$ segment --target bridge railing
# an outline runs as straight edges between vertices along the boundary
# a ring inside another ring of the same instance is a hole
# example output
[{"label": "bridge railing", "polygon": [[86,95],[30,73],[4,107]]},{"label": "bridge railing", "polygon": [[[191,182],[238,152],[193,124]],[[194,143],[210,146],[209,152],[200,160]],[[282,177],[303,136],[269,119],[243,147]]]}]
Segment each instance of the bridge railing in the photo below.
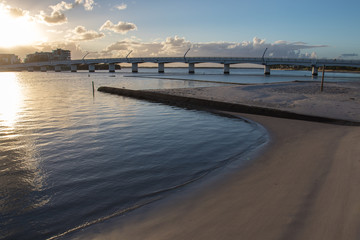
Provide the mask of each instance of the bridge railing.
[{"label": "bridge railing", "polygon": [[212,63],[227,64],[250,63],[269,65],[285,64],[290,65],[323,66],[321,65],[334,66],[345,66],[360,67],[360,60],[329,59],[300,58],[275,58],[235,57],[137,57],[135,58],[113,58],[91,59],[82,59],[62,61],[37,62],[31,63],[26,63],[7,65],[0,65],[0,68],[18,68],[39,67],[43,66],[74,65],[106,64],[127,63],[143,63],[147,62],[158,63],[173,63],[177,62],[190,63]]}]

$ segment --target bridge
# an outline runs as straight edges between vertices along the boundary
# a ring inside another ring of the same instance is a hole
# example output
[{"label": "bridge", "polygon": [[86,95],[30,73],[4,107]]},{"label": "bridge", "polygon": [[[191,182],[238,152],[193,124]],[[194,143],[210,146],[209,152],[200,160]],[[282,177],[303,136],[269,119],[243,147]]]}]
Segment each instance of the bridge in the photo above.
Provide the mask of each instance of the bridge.
[{"label": "bridge", "polygon": [[79,65],[87,65],[89,72],[95,72],[95,65],[100,64],[108,64],[109,68],[109,72],[115,72],[115,64],[127,63],[132,65],[132,72],[137,73],[138,71],[139,64],[144,63],[153,63],[158,64],[158,73],[165,73],[165,64],[172,63],[183,63],[188,64],[188,73],[195,73],[195,65],[201,63],[212,63],[223,64],[224,74],[230,74],[230,65],[235,64],[247,63],[263,65],[264,67],[264,75],[270,75],[270,66],[277,65],[304,66],[312,68],[312,75],[318,75],[318,68],[322,66],[330,66],[353,67],[360,68],[360,60],[327,59],[295,58],[255,58],[233,57],[145,57],[143,58],[139,57],[137,58],[114,58],[92,59],[85,59],[61,61],[40,62],[5,65],[0,65],[0,70],[22,70],[33,71],[37,68],[44,72],[51,66],[57,72],[61,72],[63,66],[70,67],[70,72],[76,72]]}]

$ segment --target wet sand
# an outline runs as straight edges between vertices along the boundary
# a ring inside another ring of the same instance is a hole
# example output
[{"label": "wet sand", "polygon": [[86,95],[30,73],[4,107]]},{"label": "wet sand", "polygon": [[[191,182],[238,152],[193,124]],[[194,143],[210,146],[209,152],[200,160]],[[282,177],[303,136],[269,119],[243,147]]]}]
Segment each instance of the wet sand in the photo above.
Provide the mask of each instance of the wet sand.
[{"label": "wet sand", "polygon": [[357,188],[360,184],[360,128],[269,117],[241,114],[243,116],[260,123],[268,129],[272,137],[270,145],[264,153],[256,159],[247,167],[220,180],[212,187],[206,187],[189,196],[184,196],[165,206],[159,206],[144,214],[136,214],[129,222],[120,226],[114,225],[106,228],[106,232],[95,233],[91,231],[78,239],[246,239],[335,239],[360,239],[360,192]]},{"label": "wet sand", "polygon": [[360,193],[358,189],[360,184],[360,126],[343,126],[324,123],[246,114],[231,113],[260,123],[270,132],[271,141],[267,148],[247,166],[221,178],[210,186],[200,188],[195,192],[175,197],[166,204],[156,206],[147,211],[131,215],[125,224],[119,224],[115,221],[79,234],[75,239],[240,239],[279,240],[316,239],[336,240],[343,239],[360,239]]}]

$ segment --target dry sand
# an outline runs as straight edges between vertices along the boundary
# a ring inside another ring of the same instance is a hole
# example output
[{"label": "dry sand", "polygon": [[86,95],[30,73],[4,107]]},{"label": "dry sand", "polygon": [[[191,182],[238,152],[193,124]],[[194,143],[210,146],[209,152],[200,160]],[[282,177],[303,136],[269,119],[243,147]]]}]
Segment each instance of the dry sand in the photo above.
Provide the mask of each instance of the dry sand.
[{"label": "dry sand", "polygon": [[236,103],[288,111],[302,114],[340,119],[354,121],[360,121],[360,81],[349,83],[325,83],[323,92],[320,92],[320,83],[316,82],[293,82],[269,84],[245,85],[241,85],[218,87],[211,87],[163,90],[155,90],[158,92],[169,93],[169,94],[225,102]]},{"label": "dry sand", "polygon": [[[248,166],[224,177],[211,186],[204,187],[189,195],[174,198],[172,202],[132,216],[126,224],[113,224],[104,228],[88,231],[75,237],[79,239],[226,239],[266,240],[277,239],[283,240],[310,239],[338,240],[343,239],[360,239],[360,128],[355,126],[343,126],[244,114],[238,114],[261,124],[269,130],[272,139],[267,149]],[[359,105],[352,110],[352,101],[358,101],[355,90],[353,95],[343,96],[344,93],[332,93],[340,98],[345,96],[346,100],[340,101],[334,98],[323,102],[333,101],[342,104],[343,112],[352,112],[351,119],[359,121]],[[222,93],[217,97],[227,96],[226,100],[230,101],[234,93],[226,92],[223,87]],[[291,93],[292,85],[286,94],[304,94],[308,91]],[[309,111],[310,107],[303,102],[303,111]],[[350,90],[338,87],[338,92]],[[341,116],[336,111],[331,116]],[[323,109],[321,113],[332,114]],[[291,98],[288,99],[287,104],[291,104]],[[256,98],[246,100],[253,102]]]}]

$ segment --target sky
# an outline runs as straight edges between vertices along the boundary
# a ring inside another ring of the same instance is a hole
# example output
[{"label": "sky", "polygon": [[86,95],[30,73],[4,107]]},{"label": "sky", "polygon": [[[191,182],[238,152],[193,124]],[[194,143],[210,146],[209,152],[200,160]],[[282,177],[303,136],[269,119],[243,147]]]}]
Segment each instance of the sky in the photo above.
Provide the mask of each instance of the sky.
[{"label": "sky", "polygon": [[293,1],[285,0],[228,0],[224,1],[200,0],[66,0],[0,0],[0,53],[15,53],[23,59],[27,54],[59,48],[71,50],[72,59],[79,59],[88,54],[86,58],[113,57],[125,57],[132,50],[130,57],[170,56],[174,57],[183,56],[190,47],[187,56],[250,57],[261,57],[266,49],[266,57],[360,59],[360,13],[360,1],[356,0],[316,0]]}]

